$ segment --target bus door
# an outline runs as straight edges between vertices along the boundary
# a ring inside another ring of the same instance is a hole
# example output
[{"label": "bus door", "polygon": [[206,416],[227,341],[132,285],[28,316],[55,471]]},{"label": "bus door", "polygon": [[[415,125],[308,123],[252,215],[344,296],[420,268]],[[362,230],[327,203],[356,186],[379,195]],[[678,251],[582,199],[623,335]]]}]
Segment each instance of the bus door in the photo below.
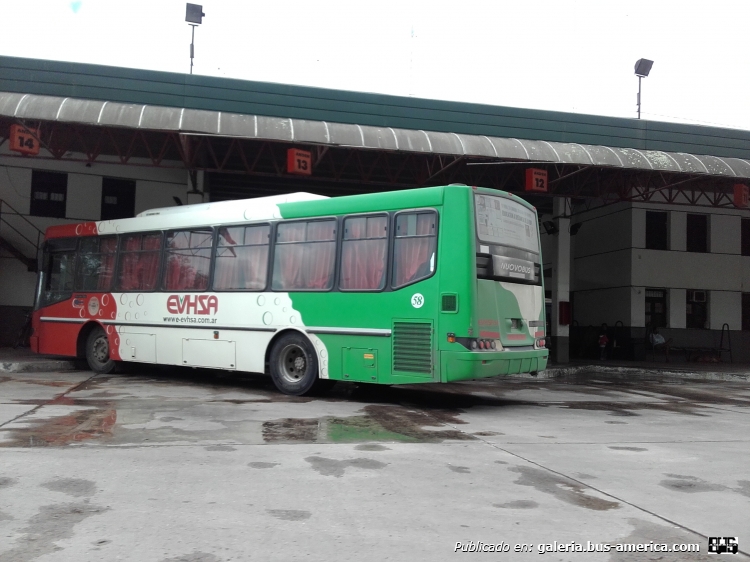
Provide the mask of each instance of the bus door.
[{"label": "bus door", "polygon": [[438,314],[437,280],[434,276],[436,268],[437,234],[437,213],[433,210],[424,210],[403,212],[396,215],[393,260],[392,285],[400,296],[398,310],[404,312],[393,318],[392,337],[392,370],[394,375],[424,378],[430,380],[439,380],[439,374],[435,336],[435,320]]}]

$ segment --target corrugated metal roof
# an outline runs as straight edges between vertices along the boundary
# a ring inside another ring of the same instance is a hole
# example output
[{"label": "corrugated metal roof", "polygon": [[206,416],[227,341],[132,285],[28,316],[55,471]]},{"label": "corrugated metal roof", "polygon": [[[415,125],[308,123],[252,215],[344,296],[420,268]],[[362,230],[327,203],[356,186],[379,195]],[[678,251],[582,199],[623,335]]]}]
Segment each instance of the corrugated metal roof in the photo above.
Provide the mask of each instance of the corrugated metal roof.
[{"label": "corrugated metal roof", "polygon": [[349,124],[177,108],[0,92],[0,115],[22,119],[52,121],[135,129],[178,132],[185,134],[211,135],[295,143],[346,146],[355,148],[455,155],[510,160],[573,164],[746,178],[750,178],[750,161],[744,159],[614,147],[530,140]]},{"label": "corrugated metal roof", "polygon": [[[99,100],[137,106],[157,106],[196,110],[188,119],[200,120],[200,110],[265,117],[366,126],[373,128],[367,134],[377,134],[377,130],[384,130],[381,139],[385,148],[393,142],[388,130],[420,130],[451,134],[601,146],[750,159],[750,131],[731,129],[516,108],[317,88],[84,64],[0,56],[0,91],[68,97],[74,100]],[[105,119],[118,118],[105,110]],[[168,118],[169,112],[161,112],[159,117]]]}]

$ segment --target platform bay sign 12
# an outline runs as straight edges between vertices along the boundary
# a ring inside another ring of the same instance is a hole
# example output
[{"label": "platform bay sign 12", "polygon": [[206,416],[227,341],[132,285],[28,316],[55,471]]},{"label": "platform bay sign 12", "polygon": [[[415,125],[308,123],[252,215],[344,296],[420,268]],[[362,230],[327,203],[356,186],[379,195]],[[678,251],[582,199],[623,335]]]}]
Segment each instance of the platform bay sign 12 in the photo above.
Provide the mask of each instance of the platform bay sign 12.
[{"label": "platform bay sign 12", "polygon": [[547,181],[548,175],[546,170],[531,168],[527,168],[525,176],[525,191],[546,192],[548,191],[548,186]]}]

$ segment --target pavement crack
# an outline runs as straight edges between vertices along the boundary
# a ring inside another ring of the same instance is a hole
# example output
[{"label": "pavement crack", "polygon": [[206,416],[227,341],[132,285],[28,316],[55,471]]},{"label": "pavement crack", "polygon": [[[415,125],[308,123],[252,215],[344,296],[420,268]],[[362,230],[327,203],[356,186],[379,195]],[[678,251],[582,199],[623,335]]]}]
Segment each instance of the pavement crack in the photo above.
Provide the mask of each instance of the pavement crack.
[{"label": "pavement crack", "polygon": [[[475,439],[488,445],[493,448],[503,452],[552,474],[569,480],[585,488],[590,489],[619,502],[674,526],[708,540],[708,536],[687,526],[665,517],[613,494],[591,485],[573,477],[506,449],[479,436],[473,435]],[[439,422],[460,432],[465,432],[465,431],[448,423],[443,420],[439,420]],[[422,410],[423,415],[437,419],[428,412]],[[545,442],[544,445],[550,444]]]},{"label": "pavement crack", "polygon": [[18,420],[27,415],[32,414],[51,403],[64,397],[68,394],[77,390],[92,380],[100,374],[94,373],[92,376],[77,384],[76,384],[61,394],[57,395],[46,403],[34,407],[5,422],[0,423],[0,428],[1,428]]}]

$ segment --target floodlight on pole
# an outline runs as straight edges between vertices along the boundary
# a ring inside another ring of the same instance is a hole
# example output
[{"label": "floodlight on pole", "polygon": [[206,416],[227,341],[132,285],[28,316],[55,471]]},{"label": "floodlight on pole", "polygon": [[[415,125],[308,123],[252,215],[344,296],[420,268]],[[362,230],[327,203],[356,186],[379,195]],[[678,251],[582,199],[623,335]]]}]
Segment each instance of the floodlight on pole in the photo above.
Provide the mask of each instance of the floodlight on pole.
[{"label": "floodlight on pole", "polygon": [[646,59],[639,59],[635,65],[635,75],[638,76],[638,83],[639,85],[637,98],[638,114],[638,119],[640,119],[641,111],[641,78],[648,76],[653,65],[653,61]]},{"label": "floodlight on pole", "polygon": [[192,28],[192,34],[190,48],[190,57],[191,61],[190,68],[190,74],[192,74],[194,53],[194,36],[195,26],[202,24],[202,18],[206,16],[202,11],[202,6],[194,4],[188,3],[186,5],[186,16],[185,20]]}]

